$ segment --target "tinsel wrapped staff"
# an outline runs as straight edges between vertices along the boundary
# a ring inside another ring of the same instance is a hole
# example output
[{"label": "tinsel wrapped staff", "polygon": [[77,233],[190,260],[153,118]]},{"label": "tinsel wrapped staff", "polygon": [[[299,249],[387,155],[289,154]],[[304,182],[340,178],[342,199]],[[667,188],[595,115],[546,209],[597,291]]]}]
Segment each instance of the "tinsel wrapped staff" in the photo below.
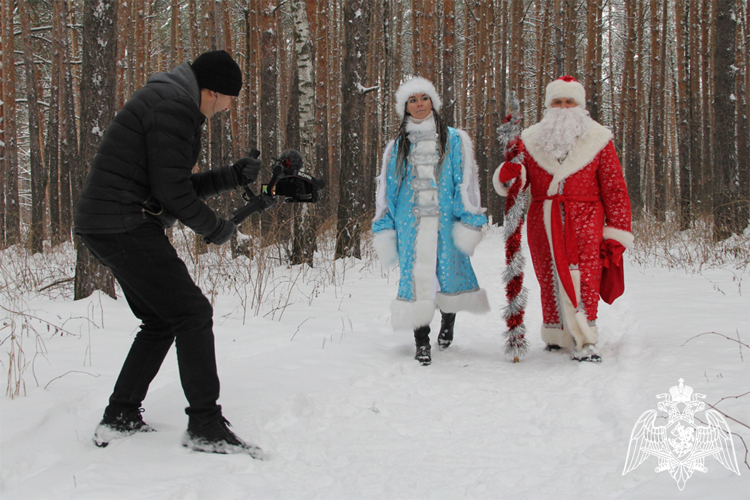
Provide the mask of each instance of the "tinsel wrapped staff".
[{"label": "tinsel wrapped staff", "polygon": [[[504,308],[503,314],[507,329],[504,333],[506,343],[505,352],[517,363],[526,352],[528,348],[524,318],[528,292],[523,284],[525,261],[521,248],[521,233],[524,222],[527,198],[525,192],[521,192],[524,183],[520,175],[510,180],[504,210],[505,261],[506,265],[503,275],[508,305]],[[521,119],[520,104],[515,92],[511,92],[510,99],[511,112],[503,121],[502,125],[498,128],[499,140],[504,149],[505,161],[520,164],[523,160],[522,155],[518,153],[521,131]]]}]

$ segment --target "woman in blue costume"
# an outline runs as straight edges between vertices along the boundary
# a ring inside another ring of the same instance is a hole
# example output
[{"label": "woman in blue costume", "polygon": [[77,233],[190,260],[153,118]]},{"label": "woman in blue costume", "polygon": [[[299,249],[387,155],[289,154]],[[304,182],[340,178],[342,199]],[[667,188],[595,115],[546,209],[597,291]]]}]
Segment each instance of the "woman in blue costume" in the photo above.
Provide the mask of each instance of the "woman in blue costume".
[{"label": "woman in blue costume", "polygon": [[439,116],[441,101],[432,83],[422,77],[415,77],[401,84],[396,93],[396,111],[402,119],[397,138],[386,146],[377,191],[376,214],[372,224],[376,252],[385,267],[400,265],[400,279],[397,299],[391,303],[391,320],[394,330],[408,329],[414,331],[416,346],[416,359],[423,365],[431,364],[430,323],[437,308],[441,311],[441,326],[437,344],[444,349],[451,344],[456,313],[460,311],[482,313],[490,310],[486,292],[480,288],[469,258],[482,238],[482,226],[488,222],[481,205],[477,171],[472,142],[466,132],[446,126]]}]

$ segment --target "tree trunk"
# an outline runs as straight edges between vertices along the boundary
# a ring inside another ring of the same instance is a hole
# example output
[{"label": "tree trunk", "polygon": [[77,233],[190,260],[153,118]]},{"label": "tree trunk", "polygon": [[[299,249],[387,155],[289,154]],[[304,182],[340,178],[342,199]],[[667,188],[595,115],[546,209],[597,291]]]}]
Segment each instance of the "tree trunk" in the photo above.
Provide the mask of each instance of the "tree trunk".
[{"label": "tree trunk", "polygon": [[691,183],[690,190],[692,198],[692,212],[695,216],[707,214],[709,208],[705,202],[704,196],[705,188],[703,184],[705,180],[704,172],[706,167],[703,162],[704,155],[702,150],[703,116],[701,85],[701,34],[700,23],[696,21],[699,11],[699,5],[691,1],[686,3],[690,10],[690,15],[684,15],[688,20],[690,42],[689,47],[689,85],[692,98],[689,104],[690,112],[689,126],[690,146],[690,161]]},{"label": "tree trunk", "polygon": [[563,0],[554,0],[553,14],[549,17],[553,20],[552,24],[554,32],[553,39],[554,40],[553,47],[555,47],[554,62],[554,74],[553,79],[564,75],[566,70],[565,59],[566,52],[564,30],[565,24],[565,6]]},{"label": "tree trunk", "polygon": [[370,181],[362,177],[362,167],[365,163],[363,156],[364,150],[363,137],[364,129],[365,93],[364,88],[368,87],[367,82],[361,81],[361,77],[366,74],[366,67],[368,44],[368,31],[370,16],[370,6],[368,0],[344,0],[344,25],[345,37],[342,86],[342,106],[346,111],[341,117],[341,144],[340,183],[336,247],[335,258],[352,257],[361,258],[360,242],[363,218],[360,209],[363,197],[370,195],[365,188],[370,186]]},{"label": "tree trunk", "polygon": [[265,160],[278,156],[278,138],[276,129],[278,108],[276,91],[278,70],[277,60],[276,25],[276,19],[274,10],[276,1],[272,0],[266,0],[263,4],[263,8],[261,12],[261,24],[262,28],[261,41],[261,69],[260,73],[261,83],[261,151]]},{"label": "tree trunk", "polygon": [[575,76],[578,71],[577,62],[577,47],[576,42],[577,36],[577,17],[576,0],[566,0],[566,13],[565,17],[566,23],[566,40],[565,44],[566,52],[565,60],[566,66],[565,74]]},{"label": "tree trunk", "polygon": [[[307,13],[307,5],[305,0],[293,0],[291,7],[295,30],[295,42],[296,76],[297,88],[291,91],[297,93],[299,102],[296,109],[299,143],[298,148],[304,160],[304,164],[308,166],[307,171],[312,171],[309,167],[315,155],[315,77],[313,68],[314,54],[310,26]],[[315,230],[312,226],[312,206],[306,203],[294,205],[292,252],[291,259],[292,264],[307,264],[312,267],[314,252],[316,248]]]},{"label": "tree trunk", "polygon": [[[643,201],[641,185],[641,123],[639,110],[642,109],[643,91],[642,92],[643,70],[642,58],[640,56],[635,63],[634,74],[631,80],[632,84],[630,91],[631,96],[627,116],[628,116],[629,132],[626,139],[626,150],[627,150],[625,174],[633,214],[638,218],[644,205]],[[631,7],[627,14],[632,17],[633,30],[631,36],[634,49],[633,55],[642,53],[643,39],[643,21],[635,22],[642,18],[640,0],[629,0],[625,7]]]},{"label": "tree trunk", "polygon": [[689,51],[688,42],[689,38],[686,14],[685,10],[686,4],[685,0],[675,0],[675,16],[677,63],[677,96],[678,134],[680,193],[679,203],[680,209],[680,229],[685,230],[689,228],[692,217],[691,211],[690,150],[691,139],[689,135],[690,130],[689,125],[690,118],[689,108],[692,97],[689,93],[687,61],[687,55]]},{"label": "tree trunk", "polygon": [[667,0],[651,0],[651,121],[651,134],[653,138],[653,173],[654,191],[651,196],[653,203],[653,209],[657,219],[662,223],[665,219],[665,190],[666,184],[664,162],[664,98],[663,77],[664,63],[662,45],[662,26],[659,16],[660,1],[664,2]]},{"label": "tree trunk", "polygon": [[182,62],[182,45],[180,25],[180,0],[171,0],[170,17],[170,49],[169,67],[175,67]]},{"label": "tree trunk", "polygon": [[443,19],[442,70],[442,85],[441,87],[443,104],[440,115],[444,122],[449,126],[454,126],[455,120],[455,72],[455,9],[454,0],[444,0],[442,8],[443,14]]},{"label": "tree trunk", "polygon": [[31,34],[30,7],[27,2],[18,2],[22,38],[27,41],[23,45],[29,132],[29,153],[31,196],[31,221],[29,231],[29,246],[32,254],[43,253],[46,230],[46,216],[45,189],[47,182],[47,177],[44,167],[44,160],[42,150],[42,143],[43,131],[41,125],[41,115],[39,109],[37,86],[37,75],[34,58]]},{"label": "tree trunk", "polygon": [[[4,77],[4,73],[2,53],[0,56],[0,104],[0,122],[0,250],[6,249],[5,216],[5,189],[6,181],[5,177],[6,159],[6,153],[5,114],[6,88]],[[4,20],[0,20],[0,44],[4,44],[5,40]],[[2,0],[0,0],[0,12],[3,16],[7,15],[4,10],[4,5]]]},{"label": "tree trunk", "polygon": [[536,117],[535,121],[539,122],[543,116],[545,99],[544,94],[544,90],[548,79],[545,70],[547,41],[545,35],[545,29],[548,24],[546,21],[548,11],[543,2],[536,3],[536,16],[537,20],[536,29],[536,50],[537,54],[536,77],[536,84],[537,88],[536,97]]},{"label": "tree trunk", "polygon": [[[331,193],[331,177],[329,172],[330,162],[328,149],[329,145],[328,135],[329,131],[328,95],[329,81],[327,77],[329,71],[328,54],[329,35],[331,28],[329,21],[329,12],[327,2],[319,1],[315,3],[317,23],[314,32],[314,37],[318,42],[315,54],[315,62],[317,75],[315,96],[316,100],[315,141],[315,153],[313,159],[313,171],[322,177],[328,187],[327,194]],[[315,210],[320,214],[330,215],[332,208],[329,194],[322,205]]]},{"label": "tree trunk", "polygon": [[[96,5],[92,2],[84,2],[83,35],[83,61],[81,87],[81,159],[80,170],[76,173],[75,182],[82,186],[99,142],[115,114],[115,72],[117,49],[117,40],[116,36],[118,0],[101,0]],[[115,298],[114,280],[108,269],[99,263],[79,239],[77,246],[77,256],[75,278],[75,300],[85,298],[98,289]]]},{"label": "tree trunk", "polygon": [[525,91],[522,77],[525,71],[524,31],[523,26],[524,6],[522,0],[512,0],[511,9],[511,33],[509,63],[510,78],[509,85],[510,90],[516,91],[523,110],[524,108]]},{"label": "tree trunk", "polygon": [[601,62],[598,39],[598,34],[600,30],[597,22],[600,18],[601,0],[587,0],[587,44],[585,84],[587,101],[586,106],[593,120],[599,121],[599,85]]},{"label": "tree trunk", "polygon": [[713,178],[714,172],[711,166],[714,162],[712,139],[712,126],[714,122],[713,96],[711,68],[711,60],[713,56],[712,41],[712,27],[713,23],[712,0],[704,0],[700,11],[701,35],[701,75],[702,117],[701,121],[702,131],[702,142],[701,146],[703,171],[701,178],[701,190],[699,196],[705,208],[705,214],[713,213],[714,203],[712,199],[713,195]]},{"label": "tree trunk", "polygon": [[60,106],[60,93],[64,76],[64,72],[61,42],[65,28],[61,21],[62,2],[53,2],[52,52],[50,74],[50,102],[48,128],[46,143],[46,152],[45,156],[48,164],[49,182],[49,221],[51,242],[54,246],[62,242],[60,219],[59,146],[60,142],[60,128],[59,124]]},{"label": "tree trunk", "polygon": [[617,146],[624,148],[623,163],[629,154],[626,145],[625,138],[626,134],[632,134],[633,127],[632,124],[627,122],[629,109],[633,106],[633,97],[631,93],[634,87],[635,43],[635,14],[633,8],[633,0],[626,0],[624,6],[625,10],[624,57],[624,64],[622,74],[622,80],[620,98],[617,121],[619,125],[615,134],[615,142]]},{"label": "tree trunk", "polygon": [[19,180],[16,110],[16,94],[15,49],[13,19],[14,2],[10,0],[4,0],[2,11],[3,45],[2,56],[3,60],[5,93],[3,97],[4,107],[4,126],[6,146],[5,166],[5,245],[10,246],[21,242],[21,220],[20,215]]},{"label": "tree trunk", "polygon": [[73,90],[72,59],[72,42],[67,20],[71,14],[63,10],[61,22],[65,28],[65,32],[62,42],[64,49],[64,70],[61,83],[61,132],[62,136],[60,164],[60,222],[63,229],[62,233],[64,241],[70,240],[72,232],[73,220],[73,201],[78,199],[79,188],[72,178],[73,172],[80,163],[78,132],[76,114],[75,95]]},{"label": "tree trunk", "polygon": [[[200,50],[201,44],[201,40],[199,39],[200,33],[200,29],[190,29],[189,34],[190,60],[194,60],[202,51]],[[189,26],[198,27],[198,8],[196,4],[197,0],[188,0],[188,18]]]},{"label": "tree trunk", "polygon": [[735,85],[734,65],[735,61],[736,11],[734,1],[721,1],[716,4],[715,30],[716,36],[714,73],[714,111],[716,116],[722,118],[717,120],[713,128],[713,143],[716,148],[714,170],[714,236],[717,241],[723,240],[735,233],[740,235],[748,220],[740,220],[739,204],[742,202],[737,183],[738,176],[736,123],[735,114],[736,110],[734,93]]},{"label": "tree trunk", "polygon": [[[736,45],[737,49],[735,66],[740,68],[736,73],[735,85],[736,89],[737,121],[737,144],[739,200],[739,221],[747,220],[750,215],[750,124],[748,120],[748,88],[746,83],[748,79],[748,61],[747,54],[749,49],[750,37],[748,33],[749,9],[746,1],[738,0],[736,7],[737,19],[741,21],[737,25]],[[743,18],[745,22],[744,31],[742,24]],[[746,38],[749,43],[743,43]]]},{"label": "tree trunk", "polygon": [[498,54],[493,48],[501,44],[501,6],[493,4],[488,20],[490,37],[488,55],[488,62],[490,69],[490,80],[488,88],[488,106],[485,119],[485,128],[488,144],[486,149],[487,153],[486,165],[487,164],[485,187],[486,191],[482,199],[487,209],[487,215],[492,217],[492,221],[497,224],[499,215],[503,212],[500,198],[494,191],[492,177],[498,161],[504,155],[497,137],[497,131],[502,121],[504,100],[503,95],[498,92],[500,75]]}]

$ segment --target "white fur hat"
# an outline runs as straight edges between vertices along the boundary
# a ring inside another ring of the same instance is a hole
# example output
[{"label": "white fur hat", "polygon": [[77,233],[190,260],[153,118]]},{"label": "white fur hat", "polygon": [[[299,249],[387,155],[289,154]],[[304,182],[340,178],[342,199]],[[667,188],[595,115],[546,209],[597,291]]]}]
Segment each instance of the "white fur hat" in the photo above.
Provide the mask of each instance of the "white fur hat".
[{"label": "white fur hat", "polygon": [[559,98],[572,98],[577,102],[578,107],[585,108],[586,104],[585,91],[584,86],[571,76],[563,76],[553,81],[547,85],[546,90],[545,107],[549,108],[553,100]]},{"label": "white fur hat", "polygon": [[396,92],[396,110],[400,118],[403,118],[407,101],[411,96],[420,93],[428,95],[431,99],[433,108],[439,113],[441,106],[441,100],[432,82],[422,77],[415,77],[402,83]]}]

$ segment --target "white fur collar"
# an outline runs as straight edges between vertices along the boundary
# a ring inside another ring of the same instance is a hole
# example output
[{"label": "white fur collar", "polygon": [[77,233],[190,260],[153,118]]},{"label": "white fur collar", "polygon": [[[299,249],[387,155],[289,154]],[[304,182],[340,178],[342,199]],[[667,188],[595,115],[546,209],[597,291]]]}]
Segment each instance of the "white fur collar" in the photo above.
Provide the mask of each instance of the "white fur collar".
[{"label": "white fur collar", "polygon": [[553,180],[549,187],[547,195],[551,196],[555,194],[561,181],[586,167],[607,144],[611,141],[613,136],[612,131],[591,119],[589,132],[578,139],[573,149],[561,164],[543,150],[541,142],[538,136],[539,128],[537,123],[523,131],[521,136],[526,149],[536,162],[546,171],[553,176]]},{"label": "white fur collar", "polygon": [[421,120],[416,120],[410,117],[407,119],[406,128],[407,133],[416,132],[436,132],[436,126],[433,113]]}]

